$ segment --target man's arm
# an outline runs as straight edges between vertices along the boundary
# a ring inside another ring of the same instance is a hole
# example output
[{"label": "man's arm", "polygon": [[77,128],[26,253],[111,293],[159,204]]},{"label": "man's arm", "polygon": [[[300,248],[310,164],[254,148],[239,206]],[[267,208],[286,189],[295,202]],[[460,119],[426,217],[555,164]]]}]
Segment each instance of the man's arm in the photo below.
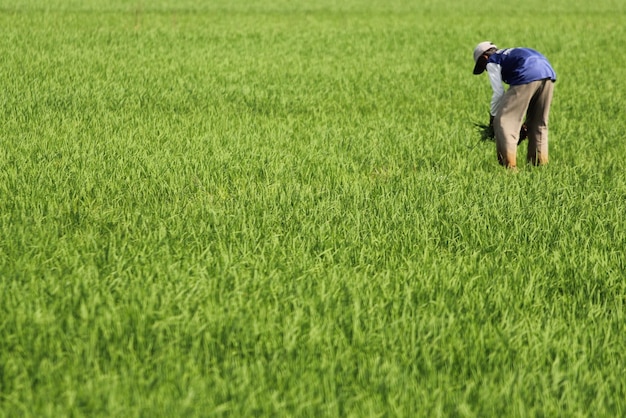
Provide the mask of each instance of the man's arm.
[{"label": "man's arm", "polygon": [[504,94],[504,89],[503,82],[501,74],[501,65],[493,63],[488,63],[486,68],[493,91],[493,95],[491,100],[490,109],[490,114],[493,118],[495,115],[501,99]]}]

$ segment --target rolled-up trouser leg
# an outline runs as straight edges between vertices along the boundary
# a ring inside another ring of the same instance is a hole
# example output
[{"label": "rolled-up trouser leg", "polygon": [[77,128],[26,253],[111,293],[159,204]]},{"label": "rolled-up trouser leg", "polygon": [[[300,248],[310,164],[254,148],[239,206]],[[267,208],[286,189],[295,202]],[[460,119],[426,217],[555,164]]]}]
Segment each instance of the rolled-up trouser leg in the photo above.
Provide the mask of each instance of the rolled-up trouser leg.
[{"label": "rolled-up trouser leg", "polygon": [[530,102],[527,113],[526,122],[528,129],[528,146],[527,161],[534,165],[543,165],[548,163],[548,122],[551,103],[553,95],[554,83],[548,79],[542,80],[540,85]]},{"label": "rolled-up trouser leg", "polygon": [[521,125],[528,108],[530,102],[542,81],[536,81],[529,84],[510,86],[503,96],[494,119],[494,129],[498,159],[499,162],[506,167],[516,167],[517,153],[517,147]]}]

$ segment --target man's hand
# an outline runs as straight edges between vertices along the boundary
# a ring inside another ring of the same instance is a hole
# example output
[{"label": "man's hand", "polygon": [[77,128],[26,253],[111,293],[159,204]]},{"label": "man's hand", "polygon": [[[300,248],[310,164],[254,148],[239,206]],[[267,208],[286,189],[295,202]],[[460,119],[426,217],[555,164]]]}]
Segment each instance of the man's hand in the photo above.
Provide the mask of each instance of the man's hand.
[{"label": "man's hand", "polygon": [[494,117],[490,114],[489,124],[483,124],[475,123],[475,126],[478,128],[481,135],[481,139],[484,140],[493,140],[495,139],[495,135],[493,125]]}]

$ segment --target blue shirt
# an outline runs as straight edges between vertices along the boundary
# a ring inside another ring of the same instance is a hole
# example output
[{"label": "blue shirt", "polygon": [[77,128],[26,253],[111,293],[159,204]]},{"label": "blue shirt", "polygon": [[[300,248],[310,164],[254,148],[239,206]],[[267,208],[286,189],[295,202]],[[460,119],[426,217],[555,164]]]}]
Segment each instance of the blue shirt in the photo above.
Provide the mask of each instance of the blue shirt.
[{"label": "blue shirt", "polygon": [[507,49],[499,50],[488,58],[488,63],[498,64],[501,68],[501,75],[504,82],[510,85],[518,85],[527,84],[531,82],[546,79],[550,79],[556,82],[556,75],[547,58],[540,53],[530,48],[509,48]]}]

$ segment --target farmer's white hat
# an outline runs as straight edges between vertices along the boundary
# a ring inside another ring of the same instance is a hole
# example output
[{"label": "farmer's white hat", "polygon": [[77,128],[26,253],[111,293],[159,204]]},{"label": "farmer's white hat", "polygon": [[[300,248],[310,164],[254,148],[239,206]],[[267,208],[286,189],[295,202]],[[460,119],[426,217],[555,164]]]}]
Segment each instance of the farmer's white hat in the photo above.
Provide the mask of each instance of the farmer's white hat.
[{"label": "farmer's white hat", "polygon": [[478,68],[478,61],[481,56],[488,50],[492,48],[498,49],[496,45],[489,41],[485,41],[478,44],[475,48],[473,54],[475,65],[473,73],[478,74],[482,73],[482,70]]}]

